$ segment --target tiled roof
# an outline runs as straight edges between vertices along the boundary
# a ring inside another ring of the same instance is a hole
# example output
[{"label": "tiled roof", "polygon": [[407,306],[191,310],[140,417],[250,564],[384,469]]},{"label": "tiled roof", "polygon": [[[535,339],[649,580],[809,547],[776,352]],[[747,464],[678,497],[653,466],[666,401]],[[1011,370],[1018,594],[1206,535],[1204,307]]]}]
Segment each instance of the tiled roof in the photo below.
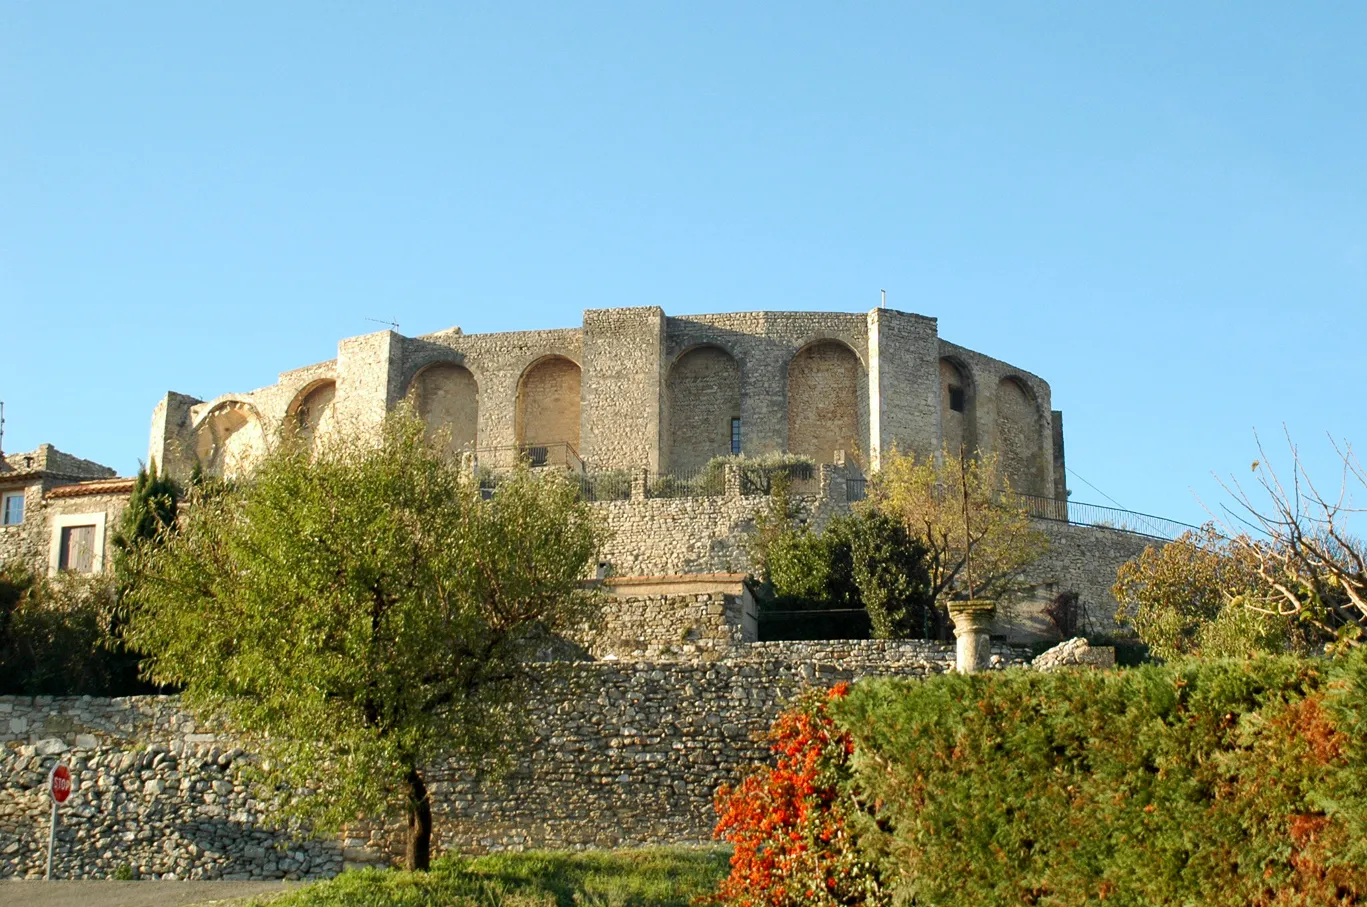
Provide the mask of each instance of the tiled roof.
[{"label": "tiled roof", "polygon": [[129,494],[132,490],[136,479],[132,478],[115,477],[117,478],[90,480],[56,487],[49,490],[45,495],[49,498],[60,498],[102,494]]}]

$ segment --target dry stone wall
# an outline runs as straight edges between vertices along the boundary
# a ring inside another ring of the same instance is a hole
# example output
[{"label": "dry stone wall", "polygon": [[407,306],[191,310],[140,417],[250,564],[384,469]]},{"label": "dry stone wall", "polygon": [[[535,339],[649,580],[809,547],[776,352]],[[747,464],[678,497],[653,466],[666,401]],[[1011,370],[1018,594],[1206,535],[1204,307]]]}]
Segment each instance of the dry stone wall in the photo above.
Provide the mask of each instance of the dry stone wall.
[{"label": "dry stone wall", "polygon": [[[529,700],[528,733],[511,751],[511,770],[500,778],[480,774],[459,760],[430,769],[438,849],[478,852],[531,847],[568,848],[702,842],[710,837],[712,796],[718,784],[735,781],[743,767],[770,757],[763,734],[781,708],[804,686],[872,676],[924,676],[945,671],[953,664],[952,646],[916,641],[854,641],[830,643],[764,643],[738,647],[724,659],[646,662],[607,661],[534,665],[535,691]],[[274,813],[242,780],[241,765],[252,757],[216,728],[203,725],[182,710],[177,697],[136,697],[121,699],[0,697],[0,877],[26,877],[39,873],[46,843],[44,780],[58,756],[73,768],[74,793],[63,813],[57,861],[61,878],[109,878],[126,867],[147,878],[311,878],[335,874],[348,863],[384,861],[397,855],[398,838],[380,826],[367,837],[301,841],[270,826]],[[1022,651],[999,648],[994,666],[1026,663]]]},{"label": "dry stone wall", "polygon": [[129,874],[141,878],[184,879],[257,879],[329,877],[343,869],[341,842],[300,839],[271,827],[276,815],[269,804],[258,800],[241,777],[244,750],[182,711],[175,697],[138,697],[121,699],[0,697],[0,866],[0,878],[40,878],[45,864],[50,805],[44,788],[48,772],[59,758],[73,771],[73,793],[61,809],[53,876],[57,878],[110,878]]}]

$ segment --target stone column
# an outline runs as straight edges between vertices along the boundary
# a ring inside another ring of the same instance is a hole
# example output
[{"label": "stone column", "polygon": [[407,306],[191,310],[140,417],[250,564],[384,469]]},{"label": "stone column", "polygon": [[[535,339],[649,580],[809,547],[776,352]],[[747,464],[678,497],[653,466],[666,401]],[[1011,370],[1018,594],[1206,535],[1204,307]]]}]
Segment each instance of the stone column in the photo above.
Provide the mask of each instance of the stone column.
[{"label": "stone column", "polygon": [[742,496],[741,467],[735,463],[724,463],[723,468],[724,495],[729,498]]},{"label": "stone column", "polygon": [[953,623],[956,640],[956,669],[962,673],[973,673],[985,670],[989,667],[991,659],[990,627],[995,615],[995,602],[983,600],[950,601],[948,608]]},{"label": "stone column", "polygon": [[648,495],[649,470],[645,468],[639,468],[631,470],[630,501],[642,501],[647,499]]}]

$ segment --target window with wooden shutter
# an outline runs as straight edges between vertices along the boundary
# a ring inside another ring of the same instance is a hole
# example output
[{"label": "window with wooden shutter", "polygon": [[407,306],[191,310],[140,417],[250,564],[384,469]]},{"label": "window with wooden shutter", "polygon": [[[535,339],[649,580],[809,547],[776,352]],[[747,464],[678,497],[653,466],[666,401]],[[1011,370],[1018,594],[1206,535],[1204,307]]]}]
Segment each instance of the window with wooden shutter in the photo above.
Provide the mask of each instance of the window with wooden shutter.
[{"label": "window with wooden shutter", "polygon": [[59,569],[80,573],[91,573],[94,567],[94,547],[96,526],[91,525],[65,527],[61,528],[61,540],[59,562]]}]

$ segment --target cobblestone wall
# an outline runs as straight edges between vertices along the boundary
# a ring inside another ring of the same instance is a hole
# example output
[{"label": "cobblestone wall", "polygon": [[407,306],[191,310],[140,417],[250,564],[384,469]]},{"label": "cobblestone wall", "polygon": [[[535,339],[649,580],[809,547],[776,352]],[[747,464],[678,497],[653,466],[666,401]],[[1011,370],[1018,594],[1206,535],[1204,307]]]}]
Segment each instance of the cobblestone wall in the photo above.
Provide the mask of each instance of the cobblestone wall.
[{"label": "cobblestone wall", "polygon": [[299,839],[271,828],[273,810],[253,796],[239,774],[245,752],[180,710],[175,697],[138,697],[123,699],[0,697],[0,830],[0,878],[40,877],[44,868],[51,806],[44,787],[49,770],[59,758],[73,773],[73,794],[61,809],[53,876],[57,878],[110,878],[130,873],[139,878],[271,879],[328,877],[343,869],[341,842]]},{"label": "cobblestone wall", "polygon": [[[744,645],[720,661],[592,662],[538,666],[528,714],[529,734],[514,747],[510,773],[495,779],[467,770],[459,760],[431,769],[437,848],[471,852],[530,847],[578,847],[701,842],[710,837],[712,796],[718,784],[734,781],[743,767],[770,757],[762,735],[778,712],[803,686],[869,676],[923,676],[944,671],[953,663],[952,647],[924,642],[835,642]],[[56,865],[58,878],[108,878],[126,867],[146,878],[309,878],[335,874],[347,863],[373,862],[397,855],[398,838],[380,827],[368,837],[300,841],[268,827],[272,811],[241,781],[240,765],[251,757],[227,738],[182,712],[175,696],[120,699],[0,697],[0,878],[40,874],[48,835],[43,787],[48,769],[59,757],[73,768],[74,794],[63,812]],[[1000,649],[996,666],[1025,663],[1021,651]]]}]

